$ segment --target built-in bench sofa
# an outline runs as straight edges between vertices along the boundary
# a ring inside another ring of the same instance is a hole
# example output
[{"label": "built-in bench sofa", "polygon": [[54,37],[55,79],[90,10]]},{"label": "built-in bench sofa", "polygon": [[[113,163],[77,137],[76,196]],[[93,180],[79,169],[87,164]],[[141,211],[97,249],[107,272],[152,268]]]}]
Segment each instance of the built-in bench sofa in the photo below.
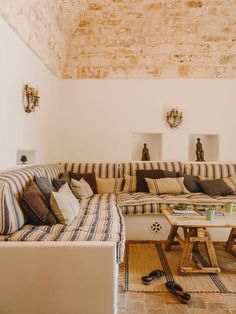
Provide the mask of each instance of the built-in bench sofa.
[{"label": "built-in bench sofa", "polygon": [[217,204],[222,205],[226,202],[236,202],[236,195],[210,197],[202,193],[194,193],[182,195],[152,195],[145,193],[95,194],[92,198],[80,200],[80,211],[78,216],[71,225],[35,226],[28,224],[19,202],[21,195],[35,175],[52,179],[57,178],[64,172],[86,173],[94,171],[99,178],[122,178],[125,174],[135,175],[137,169],[160,169],[213,178],[224,178],[236,175],[236,164],[203,163],[161,162],[132,162],[128,163],[65,163],[50,165],[38,165],[0,173],[0,274],[1,278],[0,305],[0,313],[43,313],[72,313],[91,314],[100,313],[107,314],[116,313],[117,304],[118,266],[123,260],[125,244],[125,228],[124,217],[143,217],[151,215],[159,215],[161,205],[177,203],[206,204]]}]

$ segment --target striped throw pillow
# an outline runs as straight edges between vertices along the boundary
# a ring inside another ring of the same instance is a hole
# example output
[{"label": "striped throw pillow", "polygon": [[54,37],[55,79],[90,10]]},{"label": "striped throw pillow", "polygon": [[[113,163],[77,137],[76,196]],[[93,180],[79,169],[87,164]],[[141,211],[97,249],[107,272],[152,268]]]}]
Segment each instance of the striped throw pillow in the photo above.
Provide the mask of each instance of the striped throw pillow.
[{"label": "striped throw pillow", "polygon": [[183,177],[178,177],[180,178],[167,178],[155,179],[145,178],[146,181],[149,189],[149,193],[152,194],[186,194],[190,193],[186,188],[183,183],[184,179]]},{"label": "striped throw pillow", "polygon": [[137,181],[136,176],[135,174],[135,176],[127,175],[125,174],[124,176],[125,180],[124,189],[123,187],[123,192],[136,192]]},{"label": "striped throw pillow", "polygon": [[1,211],[0,220],[0,234],[5,235],[10,234],[16,231],[22,227],[25,223],[26,219],[11,190],[10,186],[6,183],[2,181],[0,181],[0,213]]},{"label": "striped throw pillow", "polygon": [[79,202],[70,189],[70,188],[67,182],[66,184],[62,186],[58,192],[52,192],[50,203],[51,209],[58,222],[62,224],[70,224],[75,218],[78,214],[80,209]]},{"label": "striped throw pillow", "polygon": [[104,193],[116,193],[114,194],[121,192],[123,187],[123,183],[124,179],[122,178],[114,178],[108,179],[96,178],[97,185],[97,189],[99,194]]},{"label": "striped throw pillow", "polygon": [[74,194],[77,198],[88,198],[94,195],[93,191],[88,183],[82,178],[80,181],[74,180],[76,179],[71,179],[71,188]]}]

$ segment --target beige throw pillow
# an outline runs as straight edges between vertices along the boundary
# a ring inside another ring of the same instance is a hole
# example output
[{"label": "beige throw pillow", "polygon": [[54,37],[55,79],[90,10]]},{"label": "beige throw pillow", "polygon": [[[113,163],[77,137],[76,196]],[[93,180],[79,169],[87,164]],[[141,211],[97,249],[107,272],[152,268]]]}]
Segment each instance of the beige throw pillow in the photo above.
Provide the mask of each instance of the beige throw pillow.
[{"label": "beige throw pillow", "polygon": [[180,178],[167,178],[155,179],[145,178],[146,181],[149,189],[150,194],[185,194],[190,193],[186,188],[183,183],[184,179],[183,177],[178,177]]},{"label": "beige throw pillow", "polygon": [[50,200],[50,203],[51,209],[58,222],[62,224],[68,224],[72,222],[78,214],[80,208],[79,203],[79,202],[70,189],[68,183],[66,183],[60,188],[58,192],[52,192]]},{"label": "beige throw pillow", "polygon": [[232,177],[224,178],[223,180],[233,191],[235,194],[236,190],[236,176],[230,176]]},{"label": "beige throw pillow", "polygon": [[123,192],[136,192],[137,181],[136,176],[124,175],[125,180],[124,189],[123,187]]},{"label": "beige throw pillow", "polygon": [[123,187],[123,183],[124,179],[122,178],[110,178],[106,179],[96,178],[97,185],[97,189],[99,194],[102,193],[117,193],[121,192]]},{"label": "beige throw pillow", "polygon": [[88,198],[94,195],[93,191],[90,186],[83,178],[79,180],[79,181],[72,178],[71,181],[71,188],[74,194],[77,198]]}]

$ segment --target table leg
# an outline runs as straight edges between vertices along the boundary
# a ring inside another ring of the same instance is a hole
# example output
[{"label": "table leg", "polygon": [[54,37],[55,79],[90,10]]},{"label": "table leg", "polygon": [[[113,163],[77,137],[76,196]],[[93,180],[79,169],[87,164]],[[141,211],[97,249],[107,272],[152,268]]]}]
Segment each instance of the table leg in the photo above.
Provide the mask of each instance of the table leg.
[{"label": "table leg", "polygon": [[[205,229],[201,228],[190,228],[187,235],[185,240],[185,244],[182,257],[180,262],[179,269],[179,274],[190,273],[219,273],[220,271],[217,260],[215,252],[211,238],[209,234]],[[200,243],[205,243],[206,249],[209,259],[209,266],[203,266],[200,261],[193,253],[199,252],[198,245]],[[196,266],[191,266],[193,260]]]},{"label": "table leg", "polygon": [[168,236],[168,238],[166,242],[165,249],[166,251],[170,251],[171,247],[172,246],[178,230],[178,226],[173,225],[172,227],[171,225],[171,229],[170,232]]},{"label": "table leg", "polygon": [[232,253],[232,250],[235,243],[236,237],[236,228],[232,228],[232,229],[230,233],[229,237],[226,243],[226,250],[231,253]]}]

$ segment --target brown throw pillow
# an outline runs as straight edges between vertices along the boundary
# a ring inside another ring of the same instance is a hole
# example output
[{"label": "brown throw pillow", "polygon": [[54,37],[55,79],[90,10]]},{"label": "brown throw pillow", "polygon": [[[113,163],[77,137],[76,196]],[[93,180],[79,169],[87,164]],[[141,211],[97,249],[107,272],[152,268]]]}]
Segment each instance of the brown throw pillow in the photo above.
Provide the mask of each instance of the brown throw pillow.
[{"label": "brown throw pillow", "polygon": [[75,173],[71,172],[69,173],[71,180],[72,178],[78,181],[82,178],[88,183],[93,191],[94,194],[97,194],[97,187],[96,183],[95,172],[87,173],[82,173],[84,174],[79,173]]},{"label": "brown throw pillow", "polygon": [[177,178],[178,176],[177,172],[165,170],[163,170],[163,178]]},{"label": "brown throw pillow", "polygon": [[220,195],[224,196],[228,195],[233,194],[233,190],[225,183],[223,179],[216,179],[214,180],[208,180],[198,181],[197,183],[207,195],[211,196]]},{"label": "brown throw pillow", "polygon": [[53,214],[50,212],[45,198],[38,187],[37,187],[36,183],[32,181],[29,186],[27,190],[23,193],[21,200],[21,202],[23,209],[28,217],[31,223],[35,225],[52,225],[57,223],[57,221]]},{"label": "brown throw pillow", "polygon": [[188,191],[191,191],[189,192],[194,193],[203,192],[203,191],[199,185],[196,183],[199,181],[199,177],[198,176],[194,176],[190,175],[180,172],[178,172],[178,177],[184,177],[184,184]]},{"label": "brown throw pillow", "polygon": [[145,178],[157,179],[162,178],[163,178],[163,170],[158,169],[155,169],[151,170],[138,170],[136,171],[137,183],[137,192],[149,192],[148,186],[146,181]]}]

